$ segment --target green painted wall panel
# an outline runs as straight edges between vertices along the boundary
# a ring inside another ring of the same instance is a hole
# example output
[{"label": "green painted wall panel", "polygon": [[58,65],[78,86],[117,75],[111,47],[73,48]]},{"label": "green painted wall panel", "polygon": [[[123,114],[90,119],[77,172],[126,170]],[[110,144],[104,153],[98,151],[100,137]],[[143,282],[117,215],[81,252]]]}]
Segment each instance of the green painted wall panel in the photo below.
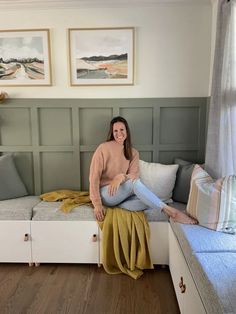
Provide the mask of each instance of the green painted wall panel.
[{"label": "green painted wall panel", "polygon": [[75,189],[88,189],[88,183],[89,167],[92,155],[97,146],[106,139],[110,121],[113,116],[122,115],[128,120],[131,130],[134,147],[139,150],[141,159],[151,162],[172,163],[175,157],[179,157],[200,162],[204,161],[205,149],[207,105],[207,98],[140,98],[138,99],[8,99],[0,109],[0,153],[13,152],[17,157],[17,167],[30,193],[40,194],[47,191],[64,188]]},{"label": "green painted wall panel", "polygon": [[91,152],[89,153],[81,153],[81,189],[84,190],[88,190],[89,188],[89,172],[90,164],[92,156],[93,153]]},{"label": "green painted wall panel", "polygon": [[152,144],[153,144],[153,108],[148,107],[138,108],[140,107],[135,107],[133,108],[121,108],[120,113],[123,116],[129,121],[129,125],[131,130],[132,138],[133,145]]},{"label": "green painted wall panel", "polygon": [[198,144],[199,120],[200,119],[199,112],[199,107],[169,107],[167,108],[161,108],[160,133],[160,144]]},{"label": "green painted wall panel", "polygon": [[5,107],[0,107],[0,125],[1,129],[0,136],[0,141],[1,145],[13,146],[18,145],[31,145],[31,131],[30,112],[30,108],[10,108],[3,106]]},{"label": "green painted wall panel", "polygon": [[78,190],[79,188],[78,179],[74,171],[73,156],[73,152],[42,152],[40,157],[41,163],[42,193],[56,189],[74,189]]},{"label": "green painted wall panel", "polygon": [[40,145],[52,146],[59,145],[72,145],[72,117],[71,108],[38,108],[39,130],[39,141]]},{"label": "green painted wall panel", "polygon": [[97,145],[106,139],[107,134],[109,129],[109,125],[108,123],[112,118],[112,108],[83,108],[79,109],[79,115],[80,137],[80,141],[81,145]]}]

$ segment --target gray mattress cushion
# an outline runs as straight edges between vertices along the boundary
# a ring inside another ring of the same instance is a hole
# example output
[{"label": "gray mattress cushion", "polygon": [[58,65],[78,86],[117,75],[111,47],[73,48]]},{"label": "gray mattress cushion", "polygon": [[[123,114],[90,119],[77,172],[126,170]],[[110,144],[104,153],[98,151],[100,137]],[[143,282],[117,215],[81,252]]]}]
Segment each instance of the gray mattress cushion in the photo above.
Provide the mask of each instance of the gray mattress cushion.
[{"label": "gray mattress cushion", "polygon": [[191,261],[191,271],[195,282],[207,312],[207,313],[212,314],[224,314],[228,313],[229,314],[236,313],[236,253],[219,252],[217,253],[197,253],[192,256]]},{"label": "gray mattress cushion", "polygon": [[78,206],[72,209],[70,213],[65,213],[59,208],[61,204],[61,202],[48,202],[42,201],[34,207],[33,212],[33,216],[32,220],[43,221],[64,221],[62,220],[69,221],[73,220],[90,221],[94,221],[95,219],[93,214],[93,210],[91,206],[85,205]]},{"label": "gray mattress cushion", "polygon": [[[95,220],[92,207],[87,205],[78,206],[72,209],[70,213],[64,213],[60,208],[61,202],[48,202],[42,201],[36,205],[33,209],[33,216],[32,220],[52,221],[57,220],[55,221],[62,220],[60,221],[67,220],[80,220],[87,221],[85,220],[91,221]],[[144,211],[146,215],[148,221],[168,221],[168,216],[161,212],[153,209],[149,209]],[[183,210],[186,206],[186,204],[177,203],[173,203],[172,206]]]},{"label": "gray mattress cushion", "polygon": [[185,224],[175,223],[171,220],[170,221],[173,230],[176,235],[180,245],[187,260],[188,260],[189,256],[193,254],[193,252],[236,252],[236,235],[233,235],[212,230],[206,228],[198,225],[189,225]]},{"label": "gray mattress cushion", "polygon": [[25,197],[21,197],[13,199],[0,201],[0,220],[31,220],[32,217],[33,207],[40,202],[40,198],[37,196],[23,196]]}]

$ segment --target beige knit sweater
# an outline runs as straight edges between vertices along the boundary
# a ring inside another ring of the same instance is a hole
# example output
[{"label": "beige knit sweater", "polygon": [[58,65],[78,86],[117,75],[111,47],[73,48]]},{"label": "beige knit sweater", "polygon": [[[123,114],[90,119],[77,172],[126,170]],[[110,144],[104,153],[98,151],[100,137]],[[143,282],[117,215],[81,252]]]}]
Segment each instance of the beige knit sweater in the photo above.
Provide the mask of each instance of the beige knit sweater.
[{"label": "beige knit sweater", "polygon": [[138,151],[133,148],[132,151],[132,155],[133,155],[131,160],[127,160],[124,155],[123,150],[123,146],[115,141],[111,141],[100,144],[93,155],[90,167],[90,173],[89,177],[90,187],[90,198],[92,202],[95,207],[102,205],[100,194],[100,187],[110,184],[113,179],[119,174],[123,174],[127,175],[127,179],[134,179],[139,177],[139,155]]}]

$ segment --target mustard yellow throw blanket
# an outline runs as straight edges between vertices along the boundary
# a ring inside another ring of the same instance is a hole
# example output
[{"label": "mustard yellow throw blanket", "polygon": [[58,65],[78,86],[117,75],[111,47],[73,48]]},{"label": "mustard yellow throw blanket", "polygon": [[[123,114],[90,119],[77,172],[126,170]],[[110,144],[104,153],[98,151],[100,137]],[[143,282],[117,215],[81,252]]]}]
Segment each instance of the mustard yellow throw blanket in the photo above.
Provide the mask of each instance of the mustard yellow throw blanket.
[{"label": "mustard yellow throw blanket", "polygon": [[149,250],[149,242],[150,232],[149,225],[143,212],[143,211],[134,212],[125,210],[120,208],[107,208],[106,213],[105,220],[98,223],[102,231],[102,245],[103,243],[102,251],[103,267],[108,274],[116,274],[123,273],[128,275],[135,279],[137,279],[143,274],[142,269],[153,269],[153,265],[151,261]]},{"label": "mustard yellow throw blanket", "polygon": [[40,198],[44,201],[52,202],[55,201],[62,201],[60,208],[63,212],[67,213],[71,211],[74,207],[85,204],[90,205],[92,204],[90,199],[89,196],[89,192],[85,191],[62,190],[57,190],[51,192],[45,193],[40,195]]}]

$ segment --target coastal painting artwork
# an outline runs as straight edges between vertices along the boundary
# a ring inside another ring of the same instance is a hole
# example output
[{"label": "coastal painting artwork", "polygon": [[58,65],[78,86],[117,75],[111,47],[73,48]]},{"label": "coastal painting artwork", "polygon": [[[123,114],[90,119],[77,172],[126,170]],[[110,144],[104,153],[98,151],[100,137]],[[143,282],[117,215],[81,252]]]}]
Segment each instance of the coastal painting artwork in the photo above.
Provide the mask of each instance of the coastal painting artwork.
[{"label": "coastal painting artwork", "polygon": [[5,86],[10,86],[51,85],[51,76],[50,53],[50,34],[48,29],[37,29],[33,30],[0,30],[0,85]]},{"label": "coastal painting artwork", "polygon": [[73,85],[132,85],[134,78],[134,28],[130,28],[119,28],[73,29],[69,29],[69,45],[70,67],[70,84]]}]

